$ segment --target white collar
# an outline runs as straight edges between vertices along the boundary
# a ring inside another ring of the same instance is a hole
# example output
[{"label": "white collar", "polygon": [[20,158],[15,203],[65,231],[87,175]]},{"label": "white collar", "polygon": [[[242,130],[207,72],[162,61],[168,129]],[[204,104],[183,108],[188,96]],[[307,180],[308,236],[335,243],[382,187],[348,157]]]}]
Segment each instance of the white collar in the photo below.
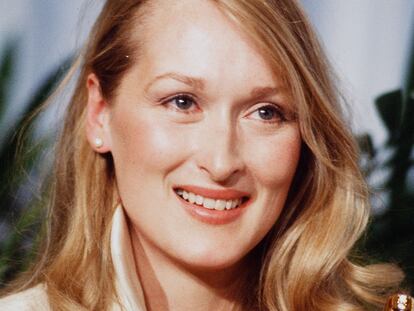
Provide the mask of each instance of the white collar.
[{"label": "white collar", "polygon": [[116,208],[113,218],[111,233],[111,254],[115,272],[116,290],[122,306],[124,307],[126,311],[146,311],[143,291],[137,275],[130,235],[126,219],[126,216],[121,206]]}]

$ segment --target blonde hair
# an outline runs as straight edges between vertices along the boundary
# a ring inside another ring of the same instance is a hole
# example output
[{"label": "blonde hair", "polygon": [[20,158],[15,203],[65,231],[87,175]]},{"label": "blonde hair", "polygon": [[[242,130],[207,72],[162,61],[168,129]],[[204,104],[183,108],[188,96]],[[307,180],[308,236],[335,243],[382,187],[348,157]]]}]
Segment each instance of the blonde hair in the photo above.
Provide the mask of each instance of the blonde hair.
[{"label": "blonde hair", "polygon": [[[385,295],[399,284],[403,276],[399,269],[391,265],[359,265],[351,262],[349,256],[351,249],[364,232],[369,216],[368,191],[359,170],[357,149],[344,121],[329,66],[309,23],[296,0],[211,0],[254,41],[275,73],[281,75],[296,105],[303,145],[300,163],[283,212],[275,226],[259,246],[262,257],[258,258],[261,271],[253,285],[253,300],[260,310],[360,310],[384,303]],[[117,194],[111,155],[100,156],[90,148],[85,135],[86,76],[93,71],[98,76],[104,97],[111,98],[124,74],[139,57],[140,42],[133,42],[129,25],[144,20],[147,1],[125,0],[108,0],[95,24],[84,52],[74,65],[72,71],[81,68],[74,94],[69,104],[62,133],[57,145],[54,178],[52,182],[47,232],[42,256],[25,281],[24,286],[29,287],[42,282],[46,284],[51,307],[55,310],[107,310],[116,297],[109,245],[109,232]]]}]

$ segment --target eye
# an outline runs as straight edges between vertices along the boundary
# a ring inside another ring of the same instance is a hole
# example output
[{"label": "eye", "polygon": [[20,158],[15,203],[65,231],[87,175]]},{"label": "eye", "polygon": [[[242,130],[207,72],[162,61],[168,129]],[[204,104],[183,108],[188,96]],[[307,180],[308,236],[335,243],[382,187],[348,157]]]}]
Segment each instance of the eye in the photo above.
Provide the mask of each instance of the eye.
[{"label": "eye", "polygon": [[272,104],[268,104],[260,107],[255,110],[251,113],[249,115],[250,118],[255,119],[261,120],[267,122],[273,123],[283,121],[287,120],[286,119],[284,113],[281,108],[277,106]]},{"label": "eye", "polygon": [[195,100],[192,96],[184,94],[181,94],[168,99],[163,102],[163,105],[169,106],[173,109],[179,111],[181,111],[187,113],[191,113],[193,109],[197,109]]}]

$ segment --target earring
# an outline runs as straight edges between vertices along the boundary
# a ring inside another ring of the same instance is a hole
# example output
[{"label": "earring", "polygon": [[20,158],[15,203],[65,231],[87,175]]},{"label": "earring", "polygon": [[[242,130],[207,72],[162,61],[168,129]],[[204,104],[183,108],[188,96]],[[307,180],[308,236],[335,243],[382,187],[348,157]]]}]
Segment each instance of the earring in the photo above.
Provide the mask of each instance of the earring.
[{"label": "earring", "polygon": [[96,148],[101,148],[103,145],[103,140],[100,138],[95,138],[94,143]]}]

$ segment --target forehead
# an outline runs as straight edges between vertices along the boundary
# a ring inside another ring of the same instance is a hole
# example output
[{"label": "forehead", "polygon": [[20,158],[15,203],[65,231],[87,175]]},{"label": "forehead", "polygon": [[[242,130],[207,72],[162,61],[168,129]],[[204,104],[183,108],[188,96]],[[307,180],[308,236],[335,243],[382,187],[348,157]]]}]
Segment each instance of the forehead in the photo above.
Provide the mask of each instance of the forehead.
[{"label": "forehead", "polygon": [[153,71],[157,76],[167,72],[178,72],[194,76],[206,76],[212,79],[223,79],[231,75],[233,80],[235,74],[241,78],[257,81],[264,84],[273,83],[275,78],[273,72],[248,36],[231,21],[225,15],[214,2],[206,0],[184,0],[180,1],[158,0],[151,3],[149,13],[145,19],[145,30],[141,39],[143,44],[139,63],[147,70]]}]

